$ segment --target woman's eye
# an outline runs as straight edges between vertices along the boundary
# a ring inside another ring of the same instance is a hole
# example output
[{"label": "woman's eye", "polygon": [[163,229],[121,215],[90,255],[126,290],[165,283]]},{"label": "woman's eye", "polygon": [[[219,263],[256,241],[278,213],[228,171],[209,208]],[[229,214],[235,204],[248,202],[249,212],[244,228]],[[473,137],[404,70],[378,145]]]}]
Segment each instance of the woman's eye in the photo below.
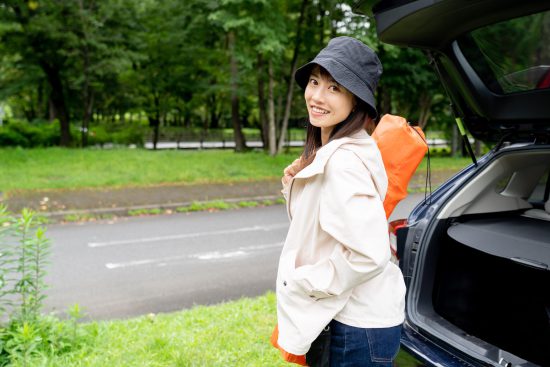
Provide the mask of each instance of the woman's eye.
[{"label": "woman's eye", "polygon": [[328,88],[332,91],[339,91],[339,89],[337,85],[332,85]]},{"label": "woman's eye", "polygon": [[317,85],[318,84],[317,80],[312,78],[311,80],[310,78],[310,84]]}]

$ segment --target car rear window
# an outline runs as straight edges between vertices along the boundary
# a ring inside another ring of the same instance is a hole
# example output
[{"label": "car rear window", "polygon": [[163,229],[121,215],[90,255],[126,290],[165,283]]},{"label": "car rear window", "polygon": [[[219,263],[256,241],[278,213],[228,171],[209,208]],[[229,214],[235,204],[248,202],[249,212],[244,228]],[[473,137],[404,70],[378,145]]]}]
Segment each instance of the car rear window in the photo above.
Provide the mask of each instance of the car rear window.
[{"label": "car rear window", "polygon": [[489,89],[496,93],[507,94],[538,89],[550,88],[550,11],[517,18],[487,26],[473,31],[458,40],[459,46],[473,68]]}]

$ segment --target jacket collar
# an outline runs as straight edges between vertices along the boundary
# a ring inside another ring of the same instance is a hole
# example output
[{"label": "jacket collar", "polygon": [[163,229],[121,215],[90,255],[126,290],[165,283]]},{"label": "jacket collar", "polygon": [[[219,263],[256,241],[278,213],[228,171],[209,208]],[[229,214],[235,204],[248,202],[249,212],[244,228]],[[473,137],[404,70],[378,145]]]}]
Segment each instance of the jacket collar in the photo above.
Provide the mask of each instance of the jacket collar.
[{"label": "jacket collar", "polygon": [[372,139],[365,130],[361,130],[351,135],[338,139],[333,140],[320,148],[317,152],[313,162],[296,174],[293,178],[308,178],[318,174],[322,174],[329,159],[336,150],[341,146],[348,143],[361,144],[361,140],[365,139],[365,144],[370,139]]}]

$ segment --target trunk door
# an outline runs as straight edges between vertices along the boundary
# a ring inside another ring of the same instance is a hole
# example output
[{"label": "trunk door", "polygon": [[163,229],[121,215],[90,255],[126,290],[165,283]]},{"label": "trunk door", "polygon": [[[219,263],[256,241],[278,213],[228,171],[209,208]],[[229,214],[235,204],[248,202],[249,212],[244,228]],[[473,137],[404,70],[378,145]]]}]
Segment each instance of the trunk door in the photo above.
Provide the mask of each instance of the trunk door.
[{"label": "trunk door", "polygon": [[372,13],[376,21],[377,32],[382,42],[398,45],[422,48],[426,51],[452,101],[456,117],[461,119],[474,137],[487,142],[508,141],[512,142],[529,141],[550,142],[550,59],[550,0],[519,1],[515,0],[384,0],[360,2],[354,9],[357,13]]}]

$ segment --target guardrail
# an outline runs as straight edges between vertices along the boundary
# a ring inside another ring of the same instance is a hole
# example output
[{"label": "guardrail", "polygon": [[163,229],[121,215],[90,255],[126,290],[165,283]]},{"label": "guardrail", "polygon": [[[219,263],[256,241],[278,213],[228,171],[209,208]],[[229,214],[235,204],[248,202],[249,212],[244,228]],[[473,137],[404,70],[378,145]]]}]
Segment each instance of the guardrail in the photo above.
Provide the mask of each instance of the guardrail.
[{"label": "guardrail", "polygon": [[[212,141],[208,140],[200,140],[198,141],[161,141],[157,142],[157,149],[175,149],[190,150],[213,149],[235,149],[235,142],[231,140]],[[444,139],[426,139],[430,148],[448,148],[450,145],[448,141]],[[304,147],[304,140],[290,140],[285,143],[285,147]],[[261,140],[250,140],[245,143],[250,148],[263,148],[263,144]],[[147,141],[144,146],[147,149],[153,149],[153,145],[152,141]]]}]

